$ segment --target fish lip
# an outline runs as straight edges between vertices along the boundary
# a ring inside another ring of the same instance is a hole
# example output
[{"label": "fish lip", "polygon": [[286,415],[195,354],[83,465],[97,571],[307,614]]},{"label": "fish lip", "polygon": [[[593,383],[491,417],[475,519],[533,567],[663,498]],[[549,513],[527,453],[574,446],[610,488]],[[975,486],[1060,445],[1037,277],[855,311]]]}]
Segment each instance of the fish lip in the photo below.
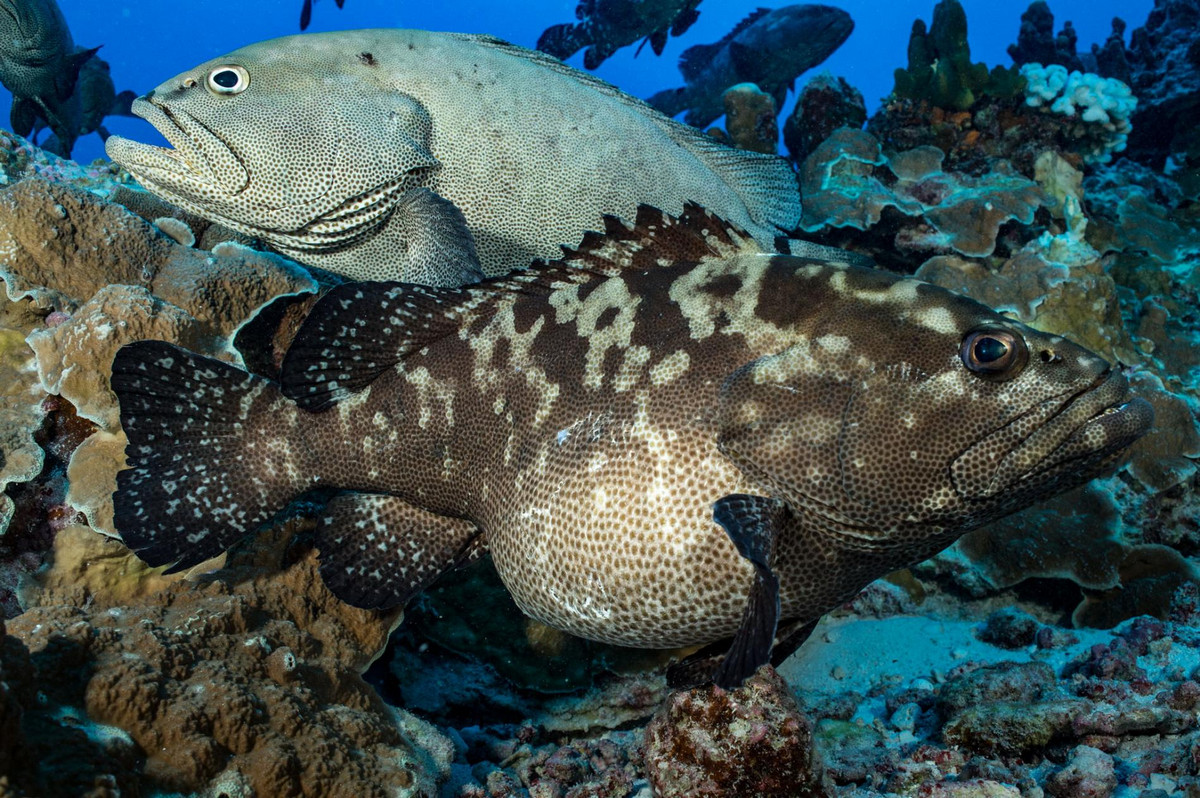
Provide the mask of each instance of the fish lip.
[{"label": "fish lip", "polygon": [[[1036,479],[1052,471],[1061,471],[1078,466],[1091,477],[1122,457],[1130,445],[1151,429],[1154,421],[1153,408],[1147,400],[1133,395],[1125,375],[1119,369],[1110,369],[1066,404],[1058,415],[1063,415],[1076,407],[1093,411],[1064,436],[1057,446],[1047,452],[1041,463],[1021,476],[1020,481]],[[1087,439],[1102,436],[1103,445],[1091,445]]]},{"label": "fish lip", "polygon": [[192,185],[198,182],[208,184],[213,183],[208,175],[207,164],[198,147],[187,130],[165,106],[148,97],[139,97],[132,102],[131,112],[148,122],[166,138],[171,147],[152,145],[113,135],[105,145],[110,157],[140,178],[144,176],[154,183],[176,186],[181,178]]}]

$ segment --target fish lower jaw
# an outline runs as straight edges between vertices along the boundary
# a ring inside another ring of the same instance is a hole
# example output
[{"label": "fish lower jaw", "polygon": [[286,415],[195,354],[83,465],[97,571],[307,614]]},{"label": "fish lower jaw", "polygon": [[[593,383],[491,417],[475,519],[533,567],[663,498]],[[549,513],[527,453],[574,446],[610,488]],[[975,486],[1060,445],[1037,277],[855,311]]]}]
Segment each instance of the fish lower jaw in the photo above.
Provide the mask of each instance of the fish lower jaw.
[{"label": "fish lower jaw", "polygon": [[111,136],[106,143],[106,152],[108,156],[140,180],[142,173],[156,182],[171,184],[184,180],[191,185],[208,182],[201,170],[178,149],[136,142],[117,136]]}]

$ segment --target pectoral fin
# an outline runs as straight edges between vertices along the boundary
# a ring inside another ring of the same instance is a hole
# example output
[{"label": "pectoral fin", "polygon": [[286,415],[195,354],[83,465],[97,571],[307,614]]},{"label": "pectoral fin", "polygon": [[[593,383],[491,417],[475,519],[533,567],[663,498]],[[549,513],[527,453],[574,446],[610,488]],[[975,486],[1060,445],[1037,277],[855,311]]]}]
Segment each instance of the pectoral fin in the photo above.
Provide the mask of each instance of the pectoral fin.
[{"label": "pectoral fin", "polygon": [[317,533],[317,545],[320,550],[320,572],[325,583],[338,598],[354,606],[366,608],[384,608],[401,604],[428,586],[441,574],[478,555],[486,549],[479,543],[480,530],[468,521],[434,514],[391,495],[351,493],[339,495],[330,501]]},{"label": "pectoral fin", "polygon": [[39,108],[31,99],[14,96],[10,110],[10,126],[16,134],[27,138],[33,131],[38,116]]},{"label": "pectoral fin", "polygon": [[714,506],[713,520],[725,529],[740,554],[754,566],[755,575],[741,622],[728,652],[713,676],[713,682],[727,690],[738,687],[761,666],[769,661],[780,613],[779,582],[770,567],[770,561],[776,535],[788,514],[787,506],[778,499],[742,494],[732,494],[717,501]]},{"label": "pectoral fin", "polygon": [[[707,645],[667,669],[667,685],[672,689],[689,689],[709,683],[729,648],[729,639]],[[820,619],[798,620],[781,626],[777,629],[769,663],[777,668],[801,646],[811,635]]]},{"label": "pectoral fin", "polygon": [[427,188],[407,191],[400,199],[395,209],[392,224],[397,225],[408,247],[408,259],[400,278],[408,282],[439,286],[460,286],[480,281],[485,277],[476,252],[475,243],[461,210],[453,203]]}]

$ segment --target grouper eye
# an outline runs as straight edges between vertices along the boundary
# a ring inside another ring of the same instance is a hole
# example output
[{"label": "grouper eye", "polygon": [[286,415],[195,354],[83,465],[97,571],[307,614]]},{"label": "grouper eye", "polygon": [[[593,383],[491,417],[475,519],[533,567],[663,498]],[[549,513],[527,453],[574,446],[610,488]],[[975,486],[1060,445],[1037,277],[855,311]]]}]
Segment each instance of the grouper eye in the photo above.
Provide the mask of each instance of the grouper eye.
[{"label": "grouper eye", "polygon": [[215,67],[208,73],[206,84],[209,90],[216,94],[229,95],[240,93],[248,87],[250,82],[250,75],[242,66],[227,64]]},{"label": "grouper eye", "polygon": [[990,330],[976,330],[966,335],[961,346],[960,355],[965,367],[983,377],[995,380],[1006,380],[1016,376],[1022,370],[1028,359],[1028,353],[1024,340],[1019,336],[1002,328]]}]

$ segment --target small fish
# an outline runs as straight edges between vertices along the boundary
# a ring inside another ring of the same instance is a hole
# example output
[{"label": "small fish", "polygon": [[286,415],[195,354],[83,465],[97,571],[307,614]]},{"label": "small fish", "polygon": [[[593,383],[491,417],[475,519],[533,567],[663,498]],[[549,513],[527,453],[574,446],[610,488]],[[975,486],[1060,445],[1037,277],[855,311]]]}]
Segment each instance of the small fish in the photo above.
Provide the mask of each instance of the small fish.
[{"label": "small fish", "polygon": [[697,7],[702,0],[642,0],[638,3],[627,0],[584,0],[576,7],[576,17],[581,22],[574,24],[559,24],[546,29],[539,38],[536,48],[564,61],[585,46],[584,67],[593,71],[620,48],[641,40],[638,51],[648,42],[656,55],[661,55],[669,35],[680,36],[700,17]]},{"label": "small fish", "polygon": [[386,29],[310,34],[257,43],[182,73],[135,102],[132,110],[155,125],[174,148],[143,145],[114,135],[106,144],[108,155],[151,191],[186,210],[260,240],[295,261],[356,279],[399,279],[426,284],[458,285],[560,255],[560,245],[574,246],[608,214],[630,218],[642,202],[679,214],[685,201],[697,201],[750,232],[766,247],[798,225],[802,209],[795,174],[783,158],[733,150],[608,85],[549,56],[486,37],[408,30]]},{"label": "small fish", "polygon": [[0,81],[13,95],[10,117],[11,128],[19,135],[29,138],[39,117],[46,121],[56,137],[58,154],[68,158],[82,125],[82,107],[75,89],[81,68],[100,48],[76,49],[65,19],[55,0],[0,0]]},{"label": "small fish", "polygon": [[727,35],[715,43],[691,47],[682,54],[679,65],[686,83],[684,87],[659,92],[649,98],[649,104],[673,117],[685,110],[687,123],[701,128],[708,125],[724,113],[722,94],[727,88],[740,83],[753,83],[775,98],[778,107],[782,107],[787,92],[799,75],[825,61],[850,36],[854,26],[850,15],[841,9],[823,5],[792,5],[775,9],[759,8],[744,19]]},{"label": "small fish", "polygon": [[456,290],[391,282],[336,286],[315,305],[285,357],[280,384],[161,342],[136,342],[118,350],[111,377],[129,443],[114,499],[116,524],[125,542],[148,564],[184,569],[220,553],[307,490],[337,489],[316,532],[323,578],[334,594],[361,608],[403,603],[445,571],[488,551],[504,584],[527,615],[573,635],[625,646],[670,648],[733,640],[720,664],[703,675],[734,687],[772,657],[785,656],[817,618],[880,576],[932,556],[966,531],[1076,485],[1110,466],[1153,422],[1149,403],[1131,396],[1123,373],[1070,341],[1030,329],[966,298],[908,277],[843,264],[762,252],[748,235],[690,204],[678,220],[643,205],[631,226],[608,217],[606,235],[590,234],[565,260]]},{"label": "small fish", "polygon": [[[300,30],[303,31],[308,28],[311,21],[313,0],[304,0],[301,11],[300,22]],[[345,0],[335,0],[336,4],[339,9],[343,8]]]}]

